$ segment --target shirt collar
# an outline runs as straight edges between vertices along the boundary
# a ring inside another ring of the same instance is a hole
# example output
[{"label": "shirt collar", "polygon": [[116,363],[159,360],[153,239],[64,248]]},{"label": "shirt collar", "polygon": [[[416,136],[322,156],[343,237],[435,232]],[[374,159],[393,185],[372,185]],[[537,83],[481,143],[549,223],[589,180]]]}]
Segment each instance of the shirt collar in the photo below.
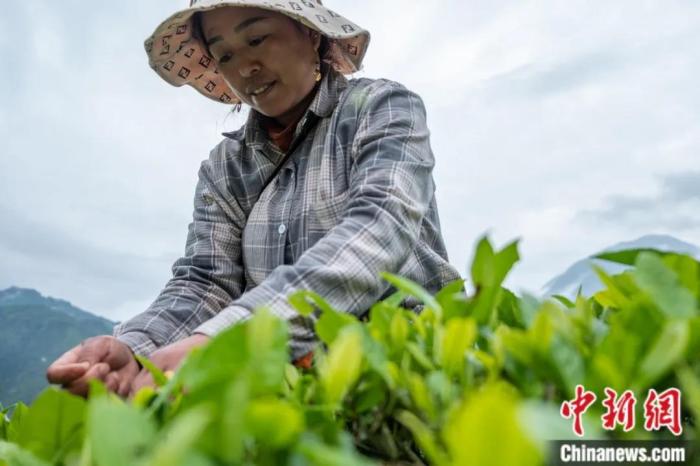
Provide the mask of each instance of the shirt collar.
[{"label": "shirt collar", "polygon": [[347,86],[347,80],[342,74],[333,69],[330,65],[323,63],[322,70],[324,76],[321,82],[316,95],[309,106],[309,111],[311,111],[321,118],[325,118],[331,115],[337,104],[341,93]]}]

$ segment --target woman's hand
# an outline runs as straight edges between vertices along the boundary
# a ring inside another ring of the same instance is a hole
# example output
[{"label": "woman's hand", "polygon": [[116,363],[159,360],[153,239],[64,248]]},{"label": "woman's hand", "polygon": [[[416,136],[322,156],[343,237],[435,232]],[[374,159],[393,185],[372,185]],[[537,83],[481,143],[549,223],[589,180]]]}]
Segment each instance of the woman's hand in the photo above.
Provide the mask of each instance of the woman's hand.
[{"label": "woman's hand", "polygon": [[[164,372],[169,371],[175,371],[192,349],[206,344],[210,338],[202,334],[195,334],[191,336],[154,351],[149,358],[156,366]],[[143,368],[133,380],[129,394],[130,398],[134,396],[140,389],[146,386],[156,386],[150,373],[147,369]]]},{"label": "woman's hand", "polygon": [[139,366],[131,350],[126,344],[111,336],[103,335],[87,339],[61,356],[48,367],[46,374],[48,382],[54,384],[59,384],[71,393],[83,397],[87,396],[89,387],[88,380],[97,379],[105,383],[108,390],[124,397],[129,393],[132,381],[139,372]]}]

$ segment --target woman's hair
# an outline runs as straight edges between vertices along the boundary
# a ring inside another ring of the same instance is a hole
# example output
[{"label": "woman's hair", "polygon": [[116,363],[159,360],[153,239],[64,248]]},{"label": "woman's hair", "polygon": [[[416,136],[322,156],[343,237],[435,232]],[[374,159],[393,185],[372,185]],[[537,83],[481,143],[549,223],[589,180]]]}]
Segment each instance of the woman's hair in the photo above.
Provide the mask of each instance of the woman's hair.
[{"label": "woman's hair", "polygon": [[[320,36],[320,42],[318,51],[319,61],[323,62],[328,52],[329,48],[329,41],[327,37],[323,34],[319,32]],[[299,22],[291,18],[296,28],[302,33],[306,33],[306,30],[310,29]]]}]

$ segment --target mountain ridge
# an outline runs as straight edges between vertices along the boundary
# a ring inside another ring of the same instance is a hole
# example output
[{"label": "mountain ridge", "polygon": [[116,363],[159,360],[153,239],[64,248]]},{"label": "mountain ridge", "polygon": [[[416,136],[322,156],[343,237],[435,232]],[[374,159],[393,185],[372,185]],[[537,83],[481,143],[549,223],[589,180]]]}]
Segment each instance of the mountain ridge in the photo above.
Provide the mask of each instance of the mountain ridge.
[{"label": "mountain ridge", "polygon": [[44,296],[36,290],[14,286],[0,291],[0,404],[7,406],[18,401],[31,402],[36,395],[47,386],[45,371],[49,364],[66,351],[89,337],[102,334],[111,334],[115,323],[107,319],[81,309],[64,300]]}]

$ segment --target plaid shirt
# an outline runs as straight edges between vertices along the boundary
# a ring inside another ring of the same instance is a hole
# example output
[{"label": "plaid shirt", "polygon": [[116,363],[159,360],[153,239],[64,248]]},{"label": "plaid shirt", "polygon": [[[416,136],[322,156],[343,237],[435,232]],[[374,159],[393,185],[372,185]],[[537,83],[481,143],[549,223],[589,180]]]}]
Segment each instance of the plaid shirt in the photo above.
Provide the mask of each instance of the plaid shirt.
[{"label": "plaid shirt", "polygon": [[[434,158],[430,147],[425,108],[420,97],[398,83],[383,79],[347,79],[333,71],[326,73],[310,106],[294,131],[299,145],[267,188],[262,188],[284,155],[269,139],[257,113],[251,110],[246,124],[219,143],[201,165],[184,256],[173,263],[173,276],[151,306],[144,312],[116,326],[113,334],[139,354],[147,355],[156,349],[197,332],[212,336],[230,326],[249,318],[257,307],[264,306],[289,322],[292,359],[298,358],[314,348],[313,317],[301,317],[288,302],[286,297],[299,290],[312,290],[324,297],[335,308],[361,316],[377,301],[396,291],[378,276],[384,270],[415,280],[433,293],[460,275],[448,262],[437,211],[432,174]],[[410,308],[419,304],[410,298],[403,303]],[[315,117],[320,117],[307,134],[303,134]]]}]

